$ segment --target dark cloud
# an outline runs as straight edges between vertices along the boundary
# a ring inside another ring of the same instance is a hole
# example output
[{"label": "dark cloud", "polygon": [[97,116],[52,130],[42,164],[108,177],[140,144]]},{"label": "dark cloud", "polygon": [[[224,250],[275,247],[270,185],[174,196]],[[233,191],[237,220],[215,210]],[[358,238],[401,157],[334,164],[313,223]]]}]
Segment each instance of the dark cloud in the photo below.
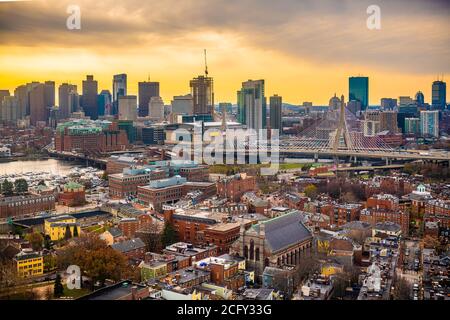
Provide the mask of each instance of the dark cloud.
[{"label": "dark cloud", "polygon": [[[226,32],[238,35],[245,46],[277,50],[286,54],[319,63],[342,63],[373,66],[417,73],[448,73],[450,69],[450,24],[448,17],[450,6],[448,1],[391,0],[364,0],[360,1],[340,0],[177,0],[144,1],[138,0],[120,1],[59,1],[53,0],[22,3],[0,3],[0,45],[8,45],[80,48],[115,51],[134,50],[148,46],[169,43],[180,46],[190,44],[182,41],[194,33],[203,31]],[[82,16],[82,31],[70,31],[65,28],[67,16],[66,10],[67,4],[80,4]],[[366,28],[366,9],[371,3],[381,6],[382,31],[371,31]]]}]

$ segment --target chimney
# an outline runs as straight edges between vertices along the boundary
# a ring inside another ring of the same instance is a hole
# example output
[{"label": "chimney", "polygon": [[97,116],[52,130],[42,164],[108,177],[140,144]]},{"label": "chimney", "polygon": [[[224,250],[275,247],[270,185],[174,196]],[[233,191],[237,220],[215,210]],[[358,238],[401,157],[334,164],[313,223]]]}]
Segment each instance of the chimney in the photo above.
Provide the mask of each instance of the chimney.
[{"label": "chimney", "polygon": [[137,291],[137,286],[133,286],[131,289],[131,299],[134,300],[138,300]]}]

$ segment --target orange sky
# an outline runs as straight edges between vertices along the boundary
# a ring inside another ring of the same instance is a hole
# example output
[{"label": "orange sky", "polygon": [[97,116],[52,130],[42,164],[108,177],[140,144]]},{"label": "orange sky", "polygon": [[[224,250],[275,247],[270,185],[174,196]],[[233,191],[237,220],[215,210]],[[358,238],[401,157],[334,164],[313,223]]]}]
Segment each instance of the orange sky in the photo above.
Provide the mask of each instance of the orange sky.
[{"label": "orange sky", "polygon": [[370,77],[370,104],[379,104],[381,97],[413,96],[419,90],[424,92],[426,101],[430,101],[432,81],[442,74],[446,80],[450,73],[448,5],[439,1],[427,6],[418,1],[380,1],[382,17],[382,30],[372,31],[366,28],[366,7],[371,2],[342,0],[339,7],[333,1],[285,0],[276,3],[266,0],[246,0],[238,2],[218,0],[167,0],[145,3],[135,0],[125,1],[119,4],[115,1],[79,1],[82,15],[82,30],[68,31],[65,26],[67,1],[44,1],[36,0],[29,3],[0,3],[0,88],[13,91],[15,87],[26,82],[50,80],[78,84],[81,92],[81,81],[90,73],[99,81],[99,90],[111,88],[113,74],[128,73],[128,94],[137,94],[137,82],[148,79],[161,82],[161,95],[167,104],[174,95],[189,93],[189,79],[203,73],[203,48],[208,49],[209,74],[214,77],[216,102],[227,101],[236,102],[236,92],[246,79],[266,79],[266,96],[278,93],[286,102],[297,104],[310,100],[316,105],[325,104],[334,93],[348,95],[348,77],[360,74]]}]

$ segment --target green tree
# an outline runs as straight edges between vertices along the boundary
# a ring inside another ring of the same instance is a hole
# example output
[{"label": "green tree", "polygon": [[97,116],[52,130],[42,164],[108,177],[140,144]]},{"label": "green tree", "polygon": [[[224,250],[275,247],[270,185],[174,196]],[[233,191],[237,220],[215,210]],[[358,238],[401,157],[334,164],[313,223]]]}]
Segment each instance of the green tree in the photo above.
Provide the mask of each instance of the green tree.
[{"label": "green tree", "polygon": [[44,180],[40,180],[38,184],[38,186],[46,186],[46,184]]},{"label": "green tree", "polygon": [[71,238],[72,236],[72,235],[69,225],[66,225],[66,227],[64,239],[67,240]]},{"label": "green tree", "polygon": [[305,186],[304,192],[306,195],[308,197],[314,200],[317,197],[318,193],[318,188],[314,185],[311,184],[306,187]]},{"label": "green tree", "polygon": [[41,234],[37,232],[32,232],[34,233],[27,234],[25,238],[30,242],[31,246],[34,251],[41,251],[43,247],[44,238]]},{"label": "green tree", "polygon": [[165,247],[172,244],[177,242],[178,241],[178,237],[176,232],[172,225],[169,223],[167,221],[164,227],[161,239],[163,247]]},{"label": "green tree", "polygon": [[76,225],[74,228],[73,237],[78,237],[79,236],[78,232],[78,228]]},{"label": "green tree", "polygon": [[58,273],[56,276],[54,287],[54,297],[58,298],[62,296],[64,292],[64,287],[63,287],[60,274]]},{"label": "green tree", "polygon": [[13,195],[14,187],[13,183],[5,179],[3,183],[2,184],[2,194],[6,196],[10,196]]},{"label": "green tree", "polygon": [[24,179],[16,179],[14,183],[15,192],[18,194],[23,194],[28,192],[28,184],[26,180]]}]

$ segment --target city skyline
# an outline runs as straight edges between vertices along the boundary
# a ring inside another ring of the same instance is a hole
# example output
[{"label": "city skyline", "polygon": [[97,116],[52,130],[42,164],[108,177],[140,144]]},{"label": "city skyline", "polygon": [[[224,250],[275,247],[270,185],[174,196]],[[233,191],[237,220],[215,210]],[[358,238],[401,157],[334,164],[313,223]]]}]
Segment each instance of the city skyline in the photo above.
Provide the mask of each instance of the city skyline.
[{"label": "city skyline", "polygon": [[[79,89],[86,75],[91,74],[98,80],[99,90],[107,89],[112,92],[112,77],[116,74],[126,73],[128,77],[128,94],[138,95],[138,82],[150,80],[160,82],[162,98],[166,104],[175,96],[189,94],[189,81],[204,72],[203,49],[208,49],[209,75],[214,78],[214,102],[236,102],[236,94],[243,81],[265,79],[267,96],[279,94],[286,103],[299,104],[308,100],[317,105],[327,105],[334,93],[348,95],[348,77],[361,75],[370,77],[369,105],[378,105],[383,97],[414,96],[418,90],[424,92],[426,102],[431,103],[431,83],[439,78],[449,79],[450,53],[447,44],[450,39],[448,32],[449,23],[446,17],[449,7],[443,0],[424,4],[418,1],[380,1],[382,29],[370,31],[366,26],[368,1],[352,3],[345,1],[337,5],[330,1],[315,3],[311,1],[284,1],[278,4],[262,1],[251,11],[253,1],[245,1],[237,6],[218,1],[181,4],[174,10],[171,2],[138,5],[132,1],[113,6],[111,1],[102,1],[91,4],[85,1],[77,1],[81,9],[81,30],[69,30],[65,27],[67,1],[34,1],[25,3],[0,3],[0,38],[0,61],[3,67],[0,88],[12,91],[16,87],[26,82],[52,80],[58,85],[62,83],[76,84]],[[257,17],[264,17],[265,23],[255,22]],[[412,45],[418,46],[418,50],[411,50]],[[417,18],[421,23],[410,23]]]}]

